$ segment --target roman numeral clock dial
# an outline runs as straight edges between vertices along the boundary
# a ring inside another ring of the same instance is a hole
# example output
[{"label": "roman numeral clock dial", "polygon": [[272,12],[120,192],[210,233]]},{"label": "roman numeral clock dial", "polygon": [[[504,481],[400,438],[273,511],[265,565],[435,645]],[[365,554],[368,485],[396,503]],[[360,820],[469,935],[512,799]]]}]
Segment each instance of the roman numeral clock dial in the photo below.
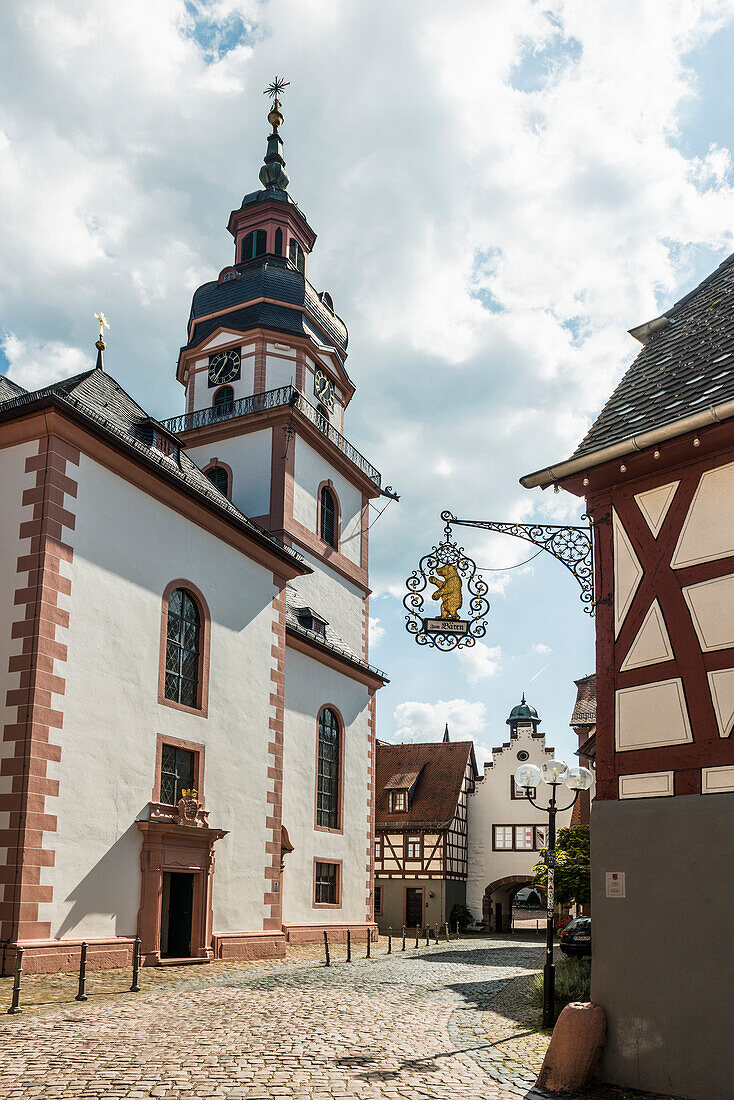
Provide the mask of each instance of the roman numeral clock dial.
[{"label": "roman numeral clock dial", "polygon": [[240,378],[241,372],[241,362],[240,349],[230,349],[217,353],[209,357],[208,372],[208,386],[212,387],[231,382]]}]

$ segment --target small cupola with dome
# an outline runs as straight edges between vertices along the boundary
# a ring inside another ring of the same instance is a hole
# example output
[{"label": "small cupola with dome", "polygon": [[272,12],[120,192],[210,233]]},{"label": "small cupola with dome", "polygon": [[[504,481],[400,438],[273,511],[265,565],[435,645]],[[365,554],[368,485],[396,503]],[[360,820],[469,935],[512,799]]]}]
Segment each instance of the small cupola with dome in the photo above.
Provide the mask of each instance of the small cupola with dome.
[{"label": "small cupola with dome", "polygon": [[519,729],[531,727],[533,734],[537,733],[538,727],[541,720],[536,709],[527,703],[523,692],[521,702],[512,708],[509,716],[505,723],[510,726],[510,731],[511,737],[517,737]]}]

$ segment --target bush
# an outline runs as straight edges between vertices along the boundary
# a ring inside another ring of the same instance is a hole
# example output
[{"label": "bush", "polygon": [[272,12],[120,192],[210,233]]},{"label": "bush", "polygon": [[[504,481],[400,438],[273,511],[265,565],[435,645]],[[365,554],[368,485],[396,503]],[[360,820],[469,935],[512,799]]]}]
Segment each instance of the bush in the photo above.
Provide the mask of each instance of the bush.
[{"label": "bush", "polygon": [[465,932],[469,926],[474,923],[474,917],[470,910],[463,904],[456,903],[452,909],[449,919],[450,930],[454,930],[458,921],[460,931]]},{"label": "bush", "polygon": [[[565,958],[556,963],[555,970],[555,991],[556,1001],[565,1004],[573,1001],[588,1002],[590,998],[591,966],[591,959],[587,957],[577,958]],[[542,971],[533,976],[532,995],[533,1000],[543,1003],[543,975]]]}]

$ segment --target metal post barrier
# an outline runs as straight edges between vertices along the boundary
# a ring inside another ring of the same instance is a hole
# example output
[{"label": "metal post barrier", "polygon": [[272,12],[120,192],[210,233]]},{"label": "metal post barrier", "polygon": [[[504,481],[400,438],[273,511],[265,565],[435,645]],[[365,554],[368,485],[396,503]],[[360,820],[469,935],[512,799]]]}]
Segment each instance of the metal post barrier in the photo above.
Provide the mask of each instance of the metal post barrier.
[{"label": "metal post barrier", "polygon": [[323,935],[324,935],[325,955],[325,966],[328,967],[330,966],[330,954],[329,949],[328,934],[326,930],[324,930]]},{"label": "metal post barrier", "polygon": [[367,930],[367,947],[366,956],[368,959],[371,958],[371,930],[369,927]]},{"label": "metal post barrier", "polygon": [[8,1014],[17,1014],[23,1011],[19,1004],[20,997],[22,970],[22,964],[24,948],[20,946],[16,946],[16,965],[12,995],[11,1007],[7,1010]]},{"label": "metal post barrier", "polygon": [[415,948],[417,949],[419,945],[419,938],[420,930],[418,926],[419,925],[416,925],[415,936]]},{"label": "metal post barrier", "polygon": [[402,951],[406,951],[406,930],[405,926],[403,926],[402,931]]},{"label": "metal post barrier", "polygon": [[139,937],[136,937],[134,943],[133,966],[132,983],[130,989],[131,992],[140,992],[139,980],[140,956],[141,941]]},{"label": "metal post barrier", "polygon": [[439,926],[437,922],[434,928],[435,945],[439,945]]},{"label": "metal post barrier", "polygon": [[455,926],[456,936],[457,940],[459,937],[459,922],[457,921]]},{"label": "metal post barrier", "polygon": [[86,969],[88,944],[84,941],[81,945],[78,992],[75,999],[78,1001],[86,1001],[88,998],[86,992]]},{"label": "metal post barrier", "polygon": [[347,953],[346,962],[352,962],[351,955],[351,930],[347,928]]},{"label": "metal post barrier", "polygon": [[426,942],[426,946],[430,946],[430,930],[428,926],[426,926],[425,931]]},{"label": "metal post barrier", "polygon": [[392,942],[391,927],[389,927],[388,932],[388,941],[387,954],[392,954]]},{"label": "metal post barrier", "polygon": [[450,939],[448,922],[446,922],[444,928],[445,926],[445,937],[447,943]]}]

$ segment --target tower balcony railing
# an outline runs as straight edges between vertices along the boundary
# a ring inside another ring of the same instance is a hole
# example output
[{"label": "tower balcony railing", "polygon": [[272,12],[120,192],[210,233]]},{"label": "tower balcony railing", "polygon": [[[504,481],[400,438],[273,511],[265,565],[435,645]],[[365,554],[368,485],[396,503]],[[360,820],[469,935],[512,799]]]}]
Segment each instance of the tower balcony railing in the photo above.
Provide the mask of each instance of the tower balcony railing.
[{"label": "tower balcony railing", "polygon": [[381,487],[381,475],[355,447],[345,439],[315,407],[309,403],[296,387],[289,385],[242,398],[217,406],[212,406],[162,421],[163,426],[169,431],[177,435],[232,419],[286,406],[296,409],[306,418],[379,488]]}]

